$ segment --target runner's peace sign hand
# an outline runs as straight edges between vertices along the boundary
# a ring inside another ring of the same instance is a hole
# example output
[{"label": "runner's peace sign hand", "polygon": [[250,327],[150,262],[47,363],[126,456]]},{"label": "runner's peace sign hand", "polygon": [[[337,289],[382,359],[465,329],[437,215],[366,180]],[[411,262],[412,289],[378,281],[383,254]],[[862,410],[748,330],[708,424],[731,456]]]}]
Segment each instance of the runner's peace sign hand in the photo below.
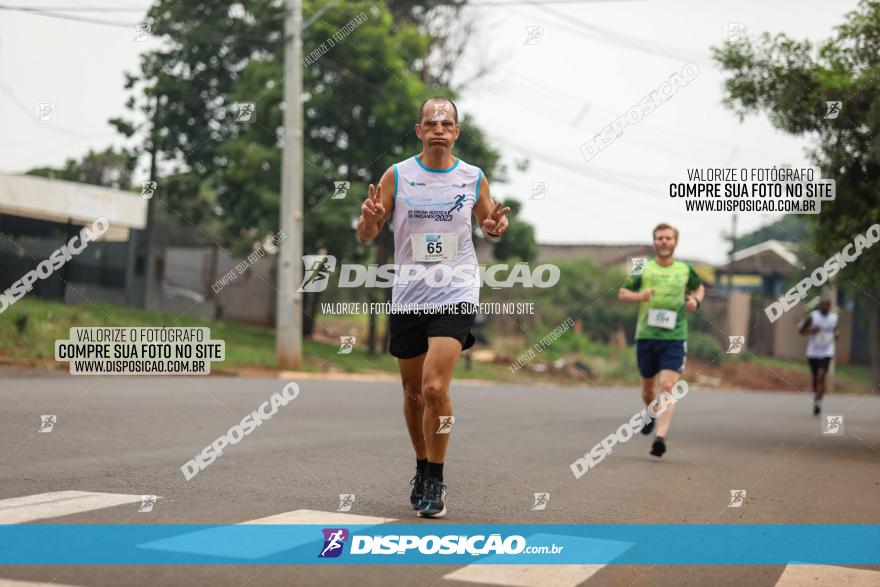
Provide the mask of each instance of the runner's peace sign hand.
[{"label": "runner's peace sign hand", "polygon": [[380,221],[385,218],[385,210],[382,201],[382,185],[380,184],[376,187],[370,183],[368,195],[362,206],[362,214],[366,222],[372,224],[376,224]]},{"label": "runner's peace sign hand", "polygon": [[502,203],[498,202],[488,216],[483,222],[481,226],[483,233],[492,236],[501,236],[507,230],[509,223],[505,215],[512,210],[508,207],[502,207]]}]

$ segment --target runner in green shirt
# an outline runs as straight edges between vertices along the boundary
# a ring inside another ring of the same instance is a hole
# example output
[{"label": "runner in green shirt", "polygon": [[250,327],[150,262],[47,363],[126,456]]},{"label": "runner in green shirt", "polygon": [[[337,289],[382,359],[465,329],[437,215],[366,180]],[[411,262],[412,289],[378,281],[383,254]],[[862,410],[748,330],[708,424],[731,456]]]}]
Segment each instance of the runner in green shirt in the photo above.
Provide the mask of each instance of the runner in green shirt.
[{"label": "runner in green shirt", "polygon": [[[649,405],[655,398],[655,378],[659,372],[661,393],[670,394],[684,368],[687,351],[687,319],[685,310],[696,311],[702,302],[705,292],[699,277],[691,266],[672,257],[678,241],[678,230],[667,224],[660,224],[653,230],[653,244],[656,256],[631,275],[618,294],[620,301],[640,303],[636,333],[637,362],[642,380],[642,398]],[[660,458],[666,450],[665,442],[674,410],[674,402],[669,402],[668,408],[659,418],[656,437],[650,453]],[[650,419],[641,432],[647,435],[654,430],[654,420]]]}]

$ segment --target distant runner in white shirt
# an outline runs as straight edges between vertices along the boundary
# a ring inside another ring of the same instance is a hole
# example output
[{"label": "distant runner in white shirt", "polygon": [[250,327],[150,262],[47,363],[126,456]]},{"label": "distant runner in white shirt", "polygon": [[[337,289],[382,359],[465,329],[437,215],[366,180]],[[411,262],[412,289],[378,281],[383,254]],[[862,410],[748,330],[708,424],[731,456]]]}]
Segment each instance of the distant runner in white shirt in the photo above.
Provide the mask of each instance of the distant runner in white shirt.
[{"label": "distant runner in white shirt", "polygon": [[830,311],[832,304],[830,298],[824,297],[820,300],[818,309],[813,311],[804,319],[799,328],[800,334],[808,336],[806,355],[812,374],[812,382],[814,394],[813,409],[814,415],[818,416],[821,412],[821,403],[826,390],[826,378],[830,363],[835,353],[835,342],[838,337],[838,316]]}]

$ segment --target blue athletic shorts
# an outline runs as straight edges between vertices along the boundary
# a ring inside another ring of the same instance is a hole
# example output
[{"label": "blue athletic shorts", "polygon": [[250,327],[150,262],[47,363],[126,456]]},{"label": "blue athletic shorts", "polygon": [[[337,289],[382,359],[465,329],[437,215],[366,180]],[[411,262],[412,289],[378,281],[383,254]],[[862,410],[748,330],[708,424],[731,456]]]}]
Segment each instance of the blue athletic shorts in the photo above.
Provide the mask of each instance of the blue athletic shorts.
[{"label": "blue athletic shorts", "polygon": [[683,340],[669,340],[641,339],[636,341],[637,362],[640,374],[644,378],[653,378],[660,370],[669,370],[681,373],[685,367],[687,348],[687,342]]}]

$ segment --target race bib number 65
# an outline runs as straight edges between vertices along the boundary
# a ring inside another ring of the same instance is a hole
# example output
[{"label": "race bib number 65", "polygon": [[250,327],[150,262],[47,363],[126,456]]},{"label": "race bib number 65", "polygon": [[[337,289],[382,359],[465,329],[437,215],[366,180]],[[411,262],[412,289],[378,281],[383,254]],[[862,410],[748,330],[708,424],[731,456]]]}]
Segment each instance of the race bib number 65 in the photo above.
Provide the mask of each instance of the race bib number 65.
[{"label": "race bib number 65", "polygon": [[456,233],[416,233],[411,235],[411,242],[414,260],[418,262],[429,262],[450,261],[455,259],[457,254],[458,241],[458,237]]}]

